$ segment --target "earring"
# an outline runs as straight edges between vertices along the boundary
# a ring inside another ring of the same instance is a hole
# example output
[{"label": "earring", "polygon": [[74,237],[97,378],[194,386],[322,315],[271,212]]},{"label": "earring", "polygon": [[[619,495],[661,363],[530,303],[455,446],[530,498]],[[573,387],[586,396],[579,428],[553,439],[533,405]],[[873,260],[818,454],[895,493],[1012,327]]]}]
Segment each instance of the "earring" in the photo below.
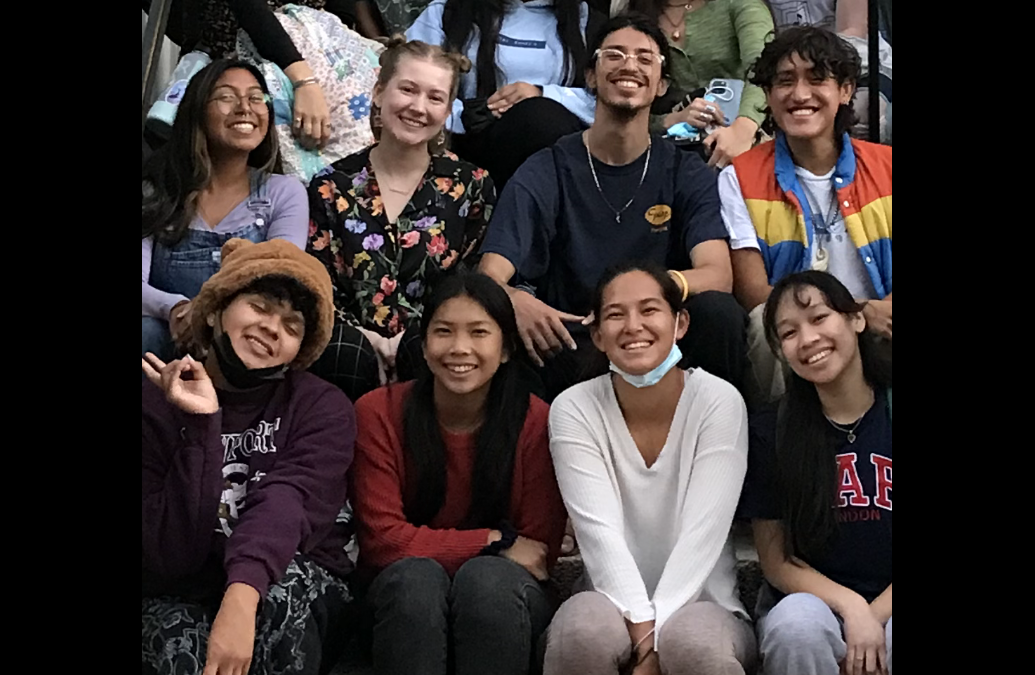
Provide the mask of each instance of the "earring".
[{"label": "earring", "polygon": [[444,129],[441,129],[437,136],[436,135],[435,144],[436,146],[444,149],[446,142],[446,138]]}]

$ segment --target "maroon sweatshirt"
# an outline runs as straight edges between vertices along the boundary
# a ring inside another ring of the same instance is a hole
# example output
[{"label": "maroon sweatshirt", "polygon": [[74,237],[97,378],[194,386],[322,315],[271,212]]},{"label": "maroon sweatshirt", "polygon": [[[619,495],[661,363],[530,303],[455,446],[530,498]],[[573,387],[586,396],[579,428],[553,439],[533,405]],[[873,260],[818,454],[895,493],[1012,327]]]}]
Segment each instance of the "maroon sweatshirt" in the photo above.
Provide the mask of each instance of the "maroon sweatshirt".
[{"label": "maroon sweatshirt", "polygon": [[246,392],[218,391],[220,410],[210,415],[187,414],[168,402],[160,389],[144,379],[142,393],[142,591],[144,595],[166,594],[197,598],[210,597],[234,582],[247,583],[264,596],[269,586],[279,581],[296,553],[303,553],[336,574],[345,575],[352,568],[343,548],[349,533],[336,520],[346,498],[346,474],[352,462],[356,427],[352,405],[341,391],[310,373],[290,371],[285,380]]}]

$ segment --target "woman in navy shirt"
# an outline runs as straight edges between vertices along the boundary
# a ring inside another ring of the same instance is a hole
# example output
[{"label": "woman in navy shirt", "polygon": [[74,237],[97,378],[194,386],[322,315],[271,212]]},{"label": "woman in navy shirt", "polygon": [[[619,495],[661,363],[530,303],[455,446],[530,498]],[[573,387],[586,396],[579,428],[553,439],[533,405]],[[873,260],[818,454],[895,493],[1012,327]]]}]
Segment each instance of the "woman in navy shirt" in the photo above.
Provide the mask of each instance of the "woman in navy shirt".
[{"label": "woman in navy shirt", "polygon": [[788,276],[776,284],[765,306],[764,325],[771,348],[782,355],[792,370],[786,395],[776,411],[753,420],[748,474],[742,499],[742,514],[752,519],[755,541],[767,583],[759,600],[759,642],[766,675],[819,675],[891,673],[892,657],[892,376],[890,346],[867,329],[861,306],[838,280],[825,272],[807,271]]}]

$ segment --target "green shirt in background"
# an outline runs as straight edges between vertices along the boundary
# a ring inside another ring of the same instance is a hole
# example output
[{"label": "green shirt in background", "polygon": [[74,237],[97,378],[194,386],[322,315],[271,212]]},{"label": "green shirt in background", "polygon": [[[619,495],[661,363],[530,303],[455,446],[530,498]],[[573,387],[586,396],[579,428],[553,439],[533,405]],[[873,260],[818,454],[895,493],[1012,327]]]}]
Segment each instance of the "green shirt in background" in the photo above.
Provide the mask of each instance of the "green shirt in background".
[{"label": "green shirt in background", "polygon": [[[760,125],[764,118],[765,94],[761,88],[747,83],[747,72],[761,54],[767,38],[775,29],[770,11],[761,0],[710,0],[702,6],[686,14],[684,31],[686,36],[683,49],[671,43],[671,61],[672,85],[686,92],[706,87],[713,78],[743,79],[745,83],[739,110],[739,116],[748,118]],[[660,126],[660,115],[655,124]]]}]

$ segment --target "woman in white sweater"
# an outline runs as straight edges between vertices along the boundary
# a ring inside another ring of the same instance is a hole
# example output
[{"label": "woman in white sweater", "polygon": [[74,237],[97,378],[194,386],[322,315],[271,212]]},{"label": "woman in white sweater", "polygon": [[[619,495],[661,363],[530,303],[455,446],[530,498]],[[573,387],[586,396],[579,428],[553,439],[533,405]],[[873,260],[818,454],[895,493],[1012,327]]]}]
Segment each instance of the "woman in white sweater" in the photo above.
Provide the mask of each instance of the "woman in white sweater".
[{"label": "woman in white sweater", "polygon": [[652,264],[630,264],[608,271],[598,285],[594,300],[593,342],[609,358],[612,372],[569,389],[557,398],[550,412],[551,451],[562,495],[574,525],[593,591],[576,594],[562,606],[549,629],[545,675],[634,673],[640,675],[691,673],[702,675],[750,672],[756,659],[755,638],[736,591],[735,558],[728,537],[746,471],[749,429],[744,402],[733,386],[701,369],[684,371],[676,367],[681,357],[676,341],[686,333],[689,321],[674,274]]}]

